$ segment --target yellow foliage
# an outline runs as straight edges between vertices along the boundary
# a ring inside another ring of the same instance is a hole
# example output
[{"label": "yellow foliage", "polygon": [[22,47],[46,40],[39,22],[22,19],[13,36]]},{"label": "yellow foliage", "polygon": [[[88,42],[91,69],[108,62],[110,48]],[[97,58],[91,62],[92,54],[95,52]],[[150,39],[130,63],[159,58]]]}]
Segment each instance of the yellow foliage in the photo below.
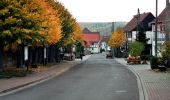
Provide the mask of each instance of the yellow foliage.
[{"label": "yellow foliage", "polygon": [[11,36],[12,38],[12,34],[10,30],[4,30],[2,34],[6,35],[7,36]]},{"label": "yellow foliage", "polygon": [[125,35],[122,29],[117,29],[117,31],[113,32],[109,40],[109,45],[113,48],[117,48],[123,46],[126,41],[127,40]]},{"label": "yellow foliage", "polygon": [[51,5],[47,2],[44,0],[40,0],[44,2],[41,2],[41,6],[45,9],[43,9],[43,13],[42,15],[47,21],[41,24],[47,25],[46,24],[48,25],[48,41],[50,44],[54,44],[58,42],[61,38],[62,37],[61,32],[61,24],[59,18],[57,14],[57,11],[53,9]]}]

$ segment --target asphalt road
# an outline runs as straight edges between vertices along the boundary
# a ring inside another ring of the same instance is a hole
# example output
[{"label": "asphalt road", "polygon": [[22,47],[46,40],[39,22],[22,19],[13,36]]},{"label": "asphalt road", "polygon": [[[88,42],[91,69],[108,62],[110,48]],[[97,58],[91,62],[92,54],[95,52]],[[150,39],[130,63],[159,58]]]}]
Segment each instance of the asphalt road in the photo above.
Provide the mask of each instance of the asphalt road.
[{"label": "asphalt road", "polygon": [[14,93],[1,97],[0,96],[0,100],[139,100],[139,96],[136,77],[133,73],[124,66],[120,64],[113,59],[106,59],[105,55],[103,54],[98,54],[96,55],[92,55],[91,58],[81,64],[76,66],[67,72],[61,75],[47,81],[34,86]]}]

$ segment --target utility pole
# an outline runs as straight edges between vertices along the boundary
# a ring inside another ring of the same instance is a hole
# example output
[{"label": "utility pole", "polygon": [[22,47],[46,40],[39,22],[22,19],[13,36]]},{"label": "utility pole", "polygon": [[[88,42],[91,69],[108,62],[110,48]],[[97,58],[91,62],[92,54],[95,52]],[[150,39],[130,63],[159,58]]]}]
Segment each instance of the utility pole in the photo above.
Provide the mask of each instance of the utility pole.
[{"label": "utility pole", "polygon": [[158,14],[157,16],[158,8],[158,0],[156,0],[156,11],[155,24],[155,57],[157,57],[157,20]]},{"label": "utility pole", "polygon": [[136,35],[136,40],[138,38],[139,32],[140,19],[140,11],[138,7],[137,14],[135,17],[137,20]]}]

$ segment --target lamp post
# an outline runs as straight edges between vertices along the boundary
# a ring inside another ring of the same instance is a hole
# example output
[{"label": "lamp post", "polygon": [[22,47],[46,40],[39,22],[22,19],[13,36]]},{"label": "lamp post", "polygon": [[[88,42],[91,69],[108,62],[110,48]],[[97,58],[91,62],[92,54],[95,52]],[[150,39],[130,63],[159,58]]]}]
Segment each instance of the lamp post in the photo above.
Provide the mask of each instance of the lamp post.
[{"label": "lamp post", "polygon": [[27,68],[27,72],[29,70],[28,63],[28,45],[24,45],[24,63],[26,64],[24,64]]},{"label": "lamp post", "polygon": [[158,4],[158,0],[156,0],[156,11],[155,24],[155,57],[157,57],[157,16]]},{"label": "lamp post", "polygon": [[140,18],[140,11],[138,7],[137,14],[135,17],[137,21],[136,34],[136,39],[137,39],[139,34],[139,30]]}]

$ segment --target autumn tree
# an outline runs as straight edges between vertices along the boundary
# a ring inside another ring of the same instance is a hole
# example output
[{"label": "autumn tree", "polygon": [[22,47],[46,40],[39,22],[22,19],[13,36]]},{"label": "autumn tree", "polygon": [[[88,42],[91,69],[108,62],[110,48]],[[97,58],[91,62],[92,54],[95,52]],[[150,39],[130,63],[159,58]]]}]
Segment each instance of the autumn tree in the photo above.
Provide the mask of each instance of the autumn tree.
[{"label": "autumn tree", "polygon": [[58,11],[52,7],[49,0],[37,0],[39,4],[43,10],[42,16],[42,18],[43,16],[46,21],[41,24],[47,24],[48,26],[48,30],[47,28],[46,33],[48,33],[48,38],[46,38],[49,44],[55,44],[60,41],[61,37],[62,37],[61,30],[62,27],[60,21],[58,13]]},{"label": "autumn tree", "polygon": [[[44,29],[43,34],[46,34],[46,37],[44,42],[42,43],[44,44],[37,44],[34,46],[41,46],[48,45],[48,48],[46,49],[49,49],[47,53],[48,57],[47,57],[49,61],[54,61],[55,57],[55,50],[54,45],[59,42],[62,36],[61,31],[61,25],[60,20],[58,16],[57,10],[52,7],[54,6],[51,6],[51,2],[48,0],[34,0],[34,3],[42,9],[42,12],[40,12],[41,18],[45,21],[39,22],[44,28],[45,26],[45,31]],[[45,57],[43,57],[37,58],[38,54],[40,51],[35,50],[35,54],[33,58],[34,59],[36,60],[33,60],[36,65],[38,59],[41,59]],[[37,47],[40,48],[42,47]]]},{"label": "autumn tree", "polygon": [[82,30],[79,24],[74,20],[73,25],[73,31],[68,39],[67,38],[64,44],[67,45],[72,45],[77,43],[78,42],[83,43],[83,35]]},{"label": "autumn tree", "polygon": [[3,57],[2,53],[4,49],[7,50],[9,49],[16,50],[20,45],[25,44],[32,44],[33,42],[37,42],[39,39],[44,37],[44,35],[38,34],[41,32],[39,31],[44,29],[40,26],[39,26],[38,22],[41,22],[41,20],[39,17],[38,11],[37,11],[39,8],[35,6],[33,7],[29,7],[27,6],[30,2],[30,6],[31,6],[31,0],[30,1],[28,0],[1,0],[0,3],[0,41],[0,49],[1,47],[0,54],[0,65],[2,70],[3,62],[2,64]]},{"label": "autumn tree", "polygon": [[71,35],[73,32],[74,31],[73,28],[74,19],[70,13],[60,2],[56,1],[55,2],[52,0],[51,0],[51,4],[55,9],[56,11],[57,9],[57,13],[59,16],[59,20],[60,18],[62,29],[61,27],[62,33],[62,37],[59,43],[57,44],[60,45],[62,48],[62,46],[66,46],[67,44],[66,40],[67,41],[69,38],[70,40]]},{"label": "autumn tree", "polygon": [[116,28],[118,29],[114,32],[112,34],[108,42],[111,47],[115,49],[113,49],[114,51],[114,55],[117,57],[119,57],[121,53],[120,52],[120,47],[121,47],[125,44],[126,40],[126,37],[124,33],[122,28]]},{"label": "autumn tree", "polygon": [[52,44],[56,43],[60,40],[61,36],[61,27],[59,19],[57,16],[56,8],[55,10],[49,5],[47,1],[39,0],[1,0],[0,3],[0,64],[1,70],[3,65],[2,61],[3,55],[2,55],[3,50],[7,50],[10,49],[15,50],[19,48],[20,46],[25,45],[38,46],[36,45]]},{"label": "autumn tree", "polygon": [[120,47],[124,45],[126,41],[126,37],[122,29],[120,28],[119,28],[114,32],[113,32],[108,42],[109,44],[112,48],[116,48]]}]

